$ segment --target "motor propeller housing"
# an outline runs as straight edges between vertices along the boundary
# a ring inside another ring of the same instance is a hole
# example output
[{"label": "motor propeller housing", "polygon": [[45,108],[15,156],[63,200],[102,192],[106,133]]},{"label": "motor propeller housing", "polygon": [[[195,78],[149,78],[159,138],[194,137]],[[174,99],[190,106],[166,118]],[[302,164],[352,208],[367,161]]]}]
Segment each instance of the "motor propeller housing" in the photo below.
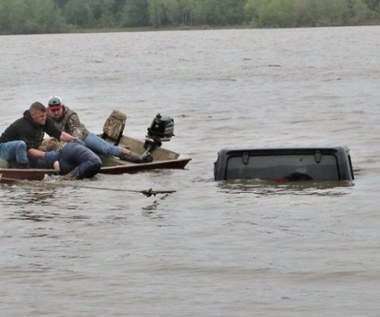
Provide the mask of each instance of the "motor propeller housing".
[{"label": "motor propeller housing", "polygon": [[147,130],[148,131],[145,142],[144,148],[150,151],[154,150],[157,146],[161,146],[164,141],[170,141],[174,134],[174,120],[168,116],[164,116],[158,113],[153,120],[150,126]]}]

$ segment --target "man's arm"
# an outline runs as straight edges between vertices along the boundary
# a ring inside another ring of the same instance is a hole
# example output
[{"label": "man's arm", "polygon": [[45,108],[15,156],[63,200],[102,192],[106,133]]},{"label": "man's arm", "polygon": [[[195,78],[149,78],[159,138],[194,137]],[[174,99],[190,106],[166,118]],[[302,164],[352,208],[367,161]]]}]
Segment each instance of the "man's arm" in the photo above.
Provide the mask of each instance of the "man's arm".
[{"label": "man's arm", "polygon": [[34,148],[29,148],[27,152],[29,157],[37,159],[38,158],[44,158],[45,154],[45,152]]},{"label": "man's arm", "polygon": [[60,156],[60,152],[54,151],[55,150],[45,152],[35,148],[30,148],[27,152],[29,157],[35,159],[44,159],[51,162],[52,163],[56,161],[59,161]]},{"label": "man's arm", "polygon": [[60,141],[65,142],[70,142],[74,140],[78,139],[78,138],[71,135],[63,131],[62,130],[60,137]]}]

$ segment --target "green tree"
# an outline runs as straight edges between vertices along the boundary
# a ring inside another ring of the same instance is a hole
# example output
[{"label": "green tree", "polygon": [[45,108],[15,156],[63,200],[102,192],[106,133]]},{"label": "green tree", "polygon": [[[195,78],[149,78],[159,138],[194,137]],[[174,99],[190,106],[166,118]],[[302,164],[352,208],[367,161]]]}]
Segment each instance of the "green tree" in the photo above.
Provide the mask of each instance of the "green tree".
[{"label": "green tree", "polygon": [[211,25],[216,24],[214,25],[220,24],[220,20],[221,14],[219,10],[218,0],[211,0],[207,1],[201,0],[195,0],[194,5],[194,20],[195,20],[197,24],[209,24]]},{"label": "green tree", "polygon": [[30,15],[30,18],[26,20],[26,25],[28,30],[32,33],[48,33],[57,32],[61,30],[63,25],[63,20],[57,8],[52,0],[35,0],[27,2],[27,9]]},{"label": "green tree", "polygon": [[0,0],[0,27],[2,33],[18,34],[23,33],[46,33],[57,32],[61,30],[63,22],[55,5],[53,0],[36,0],[32,1],[14,0]]},{"label": "green tree", "polygon": [[165,6],[162,0],[148,0],[148,8],[150,24],[155,27],[160,27],[160,26],[168,24],[168,21],[166,13]]},{"label": "green tree", "polygon": [[179,9],[179,13],[181,24],[186,25],[191,25],[192,23],[193,17],[192,19],[194,7],[194,1],[192,0],[177,0]]},{"label": "green tree", "polygon": [[246,0],[224,0],[220,2],[222,16],[224,17],[224,24],[231,25],[236,25],[241,24],[244,20],[244,9],[246,2]]},{"label": "green tree", "polygon": [[185,25],[240,25],[247,23],[253,27],[298,27],[373,24],[378,24],[380,20],[380,0],[0,0],[0,34],[37,33],[60,32],[70,26],[76,28],[116,27],[114,26],[134,27],[151,25],[155,27]]},{"label": "green tree", "polygon": [[13,0],[0,0],[0,34],[12,33],[11,32],[11,20],[10,15],[11,7],[10,9],[11,1]]},{"label": "green tree", "polygon": [[318,0],[319,17],[318,26],[344,25],[347,19],[348,15],[348,9],[346,0]]},{"label": "green tree", "polygon": [[148,0],[129,0],[125,5],[122,11],[121,18],[121,26],[128,27],[137,27],[150,25],[149,24]]},{"label": "green tree", "polygon": [[95,26],[95,20],[94,13],[91,7],[91,0],[69,0],[66,5],[64,9],[64,14],[66,21],[70,24],[75,26],[86,27],[91,27]]},{"label": "green tree", "polygon": [[376,11],[380,10],[380,0],[364,0],[364,1],[368,7],[370,9],[374,11]]},{"label": "green tree", "polygon": [[69,0],[54,0],[54,4],[55,3],[57,7],[62,8],[64,8],[68,1]]},{"label": "green tree", "polygon": [[313,27],[317,25],[320,18],[320,15],[318,7],[318,2],[314,1],[313,2],[308,0],[295,0],[294,8],[295,12],[295,26],[300,27],[312,26]]},{"label": "green tree", "polygon": [[69,0],[64,8],[64,15],[67,22],[68,23],[75,26],[91,28],[92,27],[97,27],[112,26],[115,24],[114,17],[114,13],[115,0]]},{"label": "green tree", "polygon": [[372,13],[368,7],[363,0],[347,0],[348,16],[347,24],[352,25],[356,25],[364,23],[372,18],[371,17]]},{"label": "green tree", "polygon": [[244,19],[244,8],[247,0],[210,0],[206,1],[202,0],[194,0],[194,21],[199,24],[220,25],[236,25],[242,23]]},{"label": "green tree", "polygon": [[161,0],[158,2],[152,1],[153,6],[151,6],[151,10],[155,9],[160,16],[161,24],[179,25],[192,24],[192,16],[193,0]]},{"label": "green tree", "polygon": [[115,8],[118,4],[113,0],[96,0],[98,1],[94,1],[92,9],[94,12],[95,23],[97,26],[104,27],[112,27],[116,25],[117,23],[117,15],[115,15]]},{"label": "green tree", "polygon": [[247,0],[244,7],[244,17],[246,22],[255,27],[258,26],[259,22],[259,16],[261,9],[262,4],[266,0]]},{"label": "green tree", "polygon": [[165,0],[163,1],[167,19],[169,24],[173,25],[177,25],[181,24],[181,5],[180,1],[176,0]]},{"label": "green tree", "polygon": [[295,17],[294,4],[293,0],[270,0],[265,2],[260,6],[259,17],[259,26],[276,27],[290,27],[295,26]]}]

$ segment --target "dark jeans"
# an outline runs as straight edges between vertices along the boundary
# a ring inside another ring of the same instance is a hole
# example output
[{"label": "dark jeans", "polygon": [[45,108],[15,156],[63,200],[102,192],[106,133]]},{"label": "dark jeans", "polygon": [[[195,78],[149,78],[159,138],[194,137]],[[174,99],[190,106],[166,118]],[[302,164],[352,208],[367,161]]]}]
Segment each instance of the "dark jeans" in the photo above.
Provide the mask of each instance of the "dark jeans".
[{"label": "dark jeans", "polygon": [[[99,172],[102,163],[100,159],[96,154],[86,147],[83,141],[79,140],[77,140],[67,143],[65,143],[59,151],[60,155],[59,161],[60,165],[60,174],[64,175],[70,173],[74,175],[78,179],[87,178],[91,178]],[[53,162],[46,159],[38,159],[36,162],[35,167],[40,168],[53,168]]]},{"label": "dark jeans", "polygon": [[72,142],[64,144],[60,151],[61,152],[61,156],[59,160],[60,166],[60,174],[64,175],[65,174],[69,173],[73,174],[76,178],[80,179],[85,178],[90,178],[97,174],[101,167],[102,163],[99,157],[93,152],[85,146],[84,142],[80,140],[77,140]]}]

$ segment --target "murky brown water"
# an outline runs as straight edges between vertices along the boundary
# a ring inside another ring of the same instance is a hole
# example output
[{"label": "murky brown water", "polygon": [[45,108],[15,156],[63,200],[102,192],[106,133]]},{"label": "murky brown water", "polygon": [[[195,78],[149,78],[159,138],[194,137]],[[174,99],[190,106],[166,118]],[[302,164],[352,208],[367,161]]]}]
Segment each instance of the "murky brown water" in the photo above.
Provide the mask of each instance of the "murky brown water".
[{"label": "murky brown water", "polygon": [[[380,27],[198,31],[18,36],[0,36],[0,106],[2,111],[0,126],[2,131],[35,100],[46,102],[50,95],[57,94],[76,111],[91,130],[98,132],[113,108],[128,114],[127,133],[142,138],[156,113],[171,115],[175,120],[175,138],[165,146],[194,158],[185,170],[156,171],[132,175],[98,176],[94,179],[64,186],[54,180],[35,184],[0,185],[0,280],[0,316],[346,316],[377,316],[380,306],[378,299],[380,249],[379,178],[380,58]],[[214,182],[212,173],[217,151],[223,147],[235,145],[271,146],[284,145],[346,145],[350,147],[356,178],[353,186],[339,183],[322,186],[294,186]],[[148,198],[128,190],[151,189],[177,189],[175,194]],[[108,189],[127,189],[123,192]]]}]

